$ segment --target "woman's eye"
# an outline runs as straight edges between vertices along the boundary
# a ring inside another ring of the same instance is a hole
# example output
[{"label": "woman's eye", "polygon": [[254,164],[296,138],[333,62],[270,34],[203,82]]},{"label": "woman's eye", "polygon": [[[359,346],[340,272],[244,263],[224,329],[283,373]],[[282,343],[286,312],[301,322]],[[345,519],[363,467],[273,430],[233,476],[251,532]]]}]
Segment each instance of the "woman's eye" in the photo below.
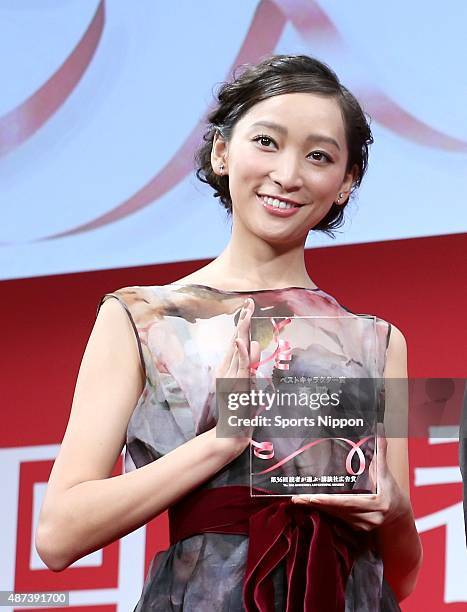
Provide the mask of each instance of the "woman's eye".
[{"label": "woman's eye", "polygon": [[253,137],[253,141],[258,142],[260,142],[261,145],[267,147],[270,143],[274,143],[275,144],[273,139],[267,136],[263,135],[259,135],[254,138]]},{"label": "woman's eye", "polygon": [[315,160],[318,161],[325,161],[329,162],[332,161],[330,157],[325,153],[320,151],[315,151],[309,154],[312,156],[317,156],[312,158]]},{"label": "woman's eye", "polygon": [[[276,146],[277,146],[274,140],[268,136],[264,135],[258,135],[251,140],[258,142],[264,147],[270,148],[271,143]],[[309,154],[309,156],[313,156],[313,160],[320,162],[333,162],[329,155],[321,151],[315,151]]]}]

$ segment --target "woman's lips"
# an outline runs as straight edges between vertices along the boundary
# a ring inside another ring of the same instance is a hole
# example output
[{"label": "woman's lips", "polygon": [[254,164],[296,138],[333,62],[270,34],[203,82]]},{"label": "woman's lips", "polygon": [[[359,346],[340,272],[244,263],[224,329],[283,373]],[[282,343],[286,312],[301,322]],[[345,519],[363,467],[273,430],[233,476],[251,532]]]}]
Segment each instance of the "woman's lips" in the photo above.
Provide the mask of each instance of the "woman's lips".
[{"label": "woman's lips", "polygon": [[295,214],[300,210],[301,206],[290,208],[278,208],[270,205],[265,202],[260,196],[256,195],[256,197],[259,202],[268,213],[274,216],[285,217],[289,217]]}]

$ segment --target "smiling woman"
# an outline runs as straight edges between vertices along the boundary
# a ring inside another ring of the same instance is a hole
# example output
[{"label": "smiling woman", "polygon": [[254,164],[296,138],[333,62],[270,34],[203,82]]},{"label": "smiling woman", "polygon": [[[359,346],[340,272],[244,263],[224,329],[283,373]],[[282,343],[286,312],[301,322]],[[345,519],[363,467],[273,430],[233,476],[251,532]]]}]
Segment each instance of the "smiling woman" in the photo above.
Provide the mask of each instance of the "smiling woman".
[{"label": "smiling woman", "polygon": [[[343,211],[366,171],[371,132],[361,106],[327,66],[310,57],[277,55],[247,68],[222,86],[198,155],[198,177],[211,186],[232,219],[232,235],[223,252],[206,266],[167,286],[127,287],[103,296],[80,369],[69,424],[49,481],[36,536],[38,552],[47,565],[56,571],[147,523],[164,510],[169,510],[170,546],[153,558],[136,611],[231,612],[371,612],[400,610],[398,603],[414,589],[422,555],[409,498],[407,440],[379,438],[378,466],[368,458],[368,471],[378,474],[378,494],[361,496],[357,483],[348,494],[275,500],[250,496],[250,435],[226,438],[218,429],[217,379],[233,379],[240,388],[256,376],[273,380],[283,364],[260,355],[276,337],[275,318],[323,316],[331,327],[304,350],[297,346],[290,353],[290,363],[305,363],[309,372],[347,378],[407,377],[407,352],[403,334],[382,318],[352,313],[312,281],[305,266],[304,245],[310,230],[330,233],[342,223]],[[328,467],[342,464],[342,448],[337,439],[325,438]],[[112,468],[124,445],[126,474],[111,478]],[[267,320],[257,340],[250,339],[253,314]],[[345,329],[343,318],[359,324],[374,318],[374,325]],[[297,464],[284,466],[306,472],[306,457],[297,457]]]},{"label": "smiling woman", "polygon": [[[258,172],[268,173],[269,180],[261,194],[277,200],[275,207],[281,202],[299,205],[314,203],[315,214],[308,221],[316,221],[305,230],[322,231],[333,237],[332,229],[342,226],[344,209],[363,178],[368,164],[368,149],[373,140],[368,121],[357,100],[339,81],[336,75],[327,65],[307,56],[273,56],[254,66],[245,67],[232,83],[223,83],[218,93],[219,105],[208,117],[209,125],[204,137],[205,145],[197,152],[198,178],[211,185],[228,213],[232,214],[232,202],[238,199],[232,189],[237,185],[235,159],[240,157],[251,162],[257,173],[257,179],[261,182]],[[274,202],[266,202],[266,206],[273,207]],[[297,186],[297,180],[306,184]]]},{"label": "smiling woman", "polygon": [[[338,224],[352,186],[358,175],[358,164],[350,162],[341,110],[338,102],[331,98],[306,92],[281,94],[258,102],[238,120],[228,140],[218,133],[214,136],[212,150],[212,164],[215,169],[222,163],[229,178],[229,190],[234,216],[235,231],[243,241],[249,239],[248,234],[261,235],[277,242],[285,239],[304,240],[310,230],[321,227],[323,231]],[[295,217],[290,223],[277,223],[276,217]],[[307,130],[323,132],[318,141]],[[258,126],[268,130],[257,136]],[[259,201],[260,206],[251,206]]]}]

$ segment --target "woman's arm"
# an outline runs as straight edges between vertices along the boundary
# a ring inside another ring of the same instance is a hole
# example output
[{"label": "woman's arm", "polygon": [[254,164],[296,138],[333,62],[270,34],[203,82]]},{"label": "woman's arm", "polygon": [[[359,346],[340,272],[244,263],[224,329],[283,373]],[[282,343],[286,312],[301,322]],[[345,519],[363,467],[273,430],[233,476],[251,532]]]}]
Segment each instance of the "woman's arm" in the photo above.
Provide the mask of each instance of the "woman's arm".
[{"label": "woman's arm", "polygon": [[388,467],[398,485],[399,491],[394,488],[394,495],[402,495],[398,504],[400,514],[391,520],[382,523],[376,530],[378,549],[384,564],[384,575],[399,601],[407,597],[414,589],[423,558],[421,541],[415,525],[410,498],[408,453],[407,418],[408,397],[405,382],[407,378],[407,343],[401,331],[393,325],[390,341],[387,351],[385,378],[395,380],[386,382],[386,417],[387,449],[386,454]]},{"label": "woman's arm", "polygon": [[143,388],[142,373],[136,341],[129,319],[117,300],[109,299],[101,307],[83,357],[76,385],[70,418],[58,456],[54,464],[41,510],[36,535],[36,547],[41,558],[50,569],[60,571],[81,557],[110,543],[143,525],[211,476],[242,451],[235,446],[235,441],[217,438],[215,428],[196,437],[142,468],[114,477],[109,477],[124,445],[128,422]]}]

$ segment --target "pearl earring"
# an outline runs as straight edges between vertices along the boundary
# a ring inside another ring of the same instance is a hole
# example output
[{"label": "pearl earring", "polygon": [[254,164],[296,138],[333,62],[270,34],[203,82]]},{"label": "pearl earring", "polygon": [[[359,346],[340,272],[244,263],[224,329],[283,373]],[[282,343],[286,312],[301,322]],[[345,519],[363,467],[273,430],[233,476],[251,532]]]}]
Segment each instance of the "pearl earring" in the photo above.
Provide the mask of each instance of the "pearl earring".
[{"label": "pearl earring", "polygon": [[338,195],[338,197],[336,203],[337,204],[338,204],[340,200],[344,195],[343,191],[342,193],[341,191]]}]

